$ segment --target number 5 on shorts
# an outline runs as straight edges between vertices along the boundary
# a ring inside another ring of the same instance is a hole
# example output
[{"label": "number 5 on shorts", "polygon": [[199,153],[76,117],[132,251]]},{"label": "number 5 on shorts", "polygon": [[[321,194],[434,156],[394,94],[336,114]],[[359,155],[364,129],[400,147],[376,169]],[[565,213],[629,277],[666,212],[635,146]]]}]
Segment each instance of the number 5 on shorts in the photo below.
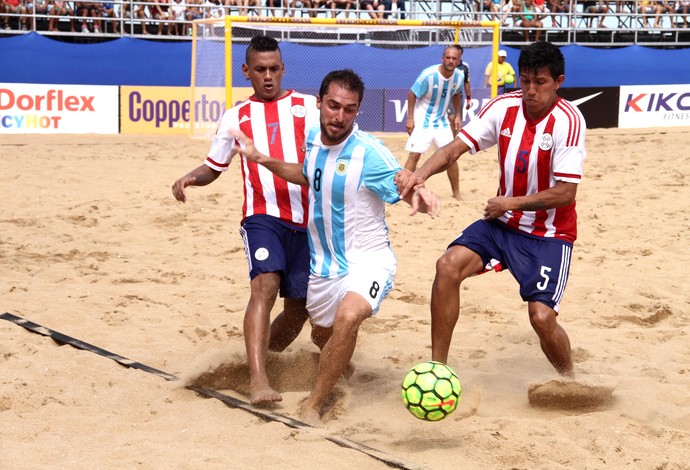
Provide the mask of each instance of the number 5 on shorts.
[{"label": "number 5 on shorts", "polygon": [[550,278],[549,278],[548,274],[552,269],[549,267],[545,266],[541,266],[540,274],[543,279],[543,281],[536,284],[537,288],[542,291],[545,290],[548,284]]}]

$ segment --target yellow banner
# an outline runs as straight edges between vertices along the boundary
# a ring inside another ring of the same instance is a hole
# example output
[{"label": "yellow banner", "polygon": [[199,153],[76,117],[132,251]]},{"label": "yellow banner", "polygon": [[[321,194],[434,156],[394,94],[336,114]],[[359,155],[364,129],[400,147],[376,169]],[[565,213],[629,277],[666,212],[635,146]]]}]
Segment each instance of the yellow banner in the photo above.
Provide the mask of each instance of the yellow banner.
[{"label": "yellow banner", "polygon": [[[145,134],[190,134],[190,123],[193,117],[195,129],[194,134],[206,134],[214,131],[225,109],[225,88],[196,88],[193,98],[190,87],[174,87],[122,86],[120,90],[120,132],[124,134],[130,133]],[[233,88],[233,95],[237,102],[244,100],[253,94],[253,89],[249,87]]]}]

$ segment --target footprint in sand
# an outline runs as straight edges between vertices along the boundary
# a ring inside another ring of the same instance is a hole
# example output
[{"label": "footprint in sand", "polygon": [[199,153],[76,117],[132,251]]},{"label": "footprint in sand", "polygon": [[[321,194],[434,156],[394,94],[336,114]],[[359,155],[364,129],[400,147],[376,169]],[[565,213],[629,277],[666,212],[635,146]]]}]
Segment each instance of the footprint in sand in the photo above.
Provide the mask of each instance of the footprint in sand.
[{"label": "footprint in sand", "polygon": [[542,384],[533,384],[529,386],[528,395],[529,401],[532,406],[541,408],[576,411],[591,411],[603,408],[609,405],[613,402],[613,398],[612,393],[616,387],[598,385],[586,384],[574,381],[555,380]]}]

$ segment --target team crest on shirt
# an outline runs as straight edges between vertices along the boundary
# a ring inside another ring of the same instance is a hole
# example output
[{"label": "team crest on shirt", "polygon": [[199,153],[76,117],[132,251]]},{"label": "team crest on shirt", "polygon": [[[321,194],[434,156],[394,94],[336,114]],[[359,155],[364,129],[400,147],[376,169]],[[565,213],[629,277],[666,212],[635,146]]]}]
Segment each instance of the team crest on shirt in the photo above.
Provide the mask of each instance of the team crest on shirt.
[{"label": "team crest on shirt", "polygon": [[267,259],[269,255],[269,250],[263,247],[258,249],[257,249],[254,254],[255,259],[259,261],[262,261]]},{"label": "team crest on shirt", "polygon": [[304,118],[306,115],[306,108],[302,105],[293,105],[290,110],[291,114],[294,116],[298,118]]},{"label": "team crest on shirt", "polygon": [[547,133],[542,135],[541,142],[539,143],[539,147],[540,149],[545,151],[550,150],[553,146],[553,138],[551,134]]},{"label": "team crest on shirt", "polygon": [[336,173],[340,176],[346,175],[348,163],[347,160],[342,159],[338,159],[336,162]]}]

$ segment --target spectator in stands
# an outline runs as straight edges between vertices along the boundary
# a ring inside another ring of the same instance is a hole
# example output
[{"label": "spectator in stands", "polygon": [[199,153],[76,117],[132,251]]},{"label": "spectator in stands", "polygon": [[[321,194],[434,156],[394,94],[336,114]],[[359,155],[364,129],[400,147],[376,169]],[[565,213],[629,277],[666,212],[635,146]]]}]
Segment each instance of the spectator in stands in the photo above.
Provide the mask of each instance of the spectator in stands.
[{"label": "spectator in stands", "polygon": [[[191,23],[194,20],[203,18],[202,6],[204,0],[186,0],[186,8],[185,17],[187,21]],[[187,35],[192,35],[192,28],[191,24],[187,24]],[[242,15],[240,6],[242,0],[238,0],[237,4],[240,9],[240,15]]]},{"label": "spectator in stands", "polygon": [[[162,35],[164,27],[168,24],[167,22],[173,20],[171,8],[171,0],[153,0],[153,2],[149,4],[149,9],[150,17],[158,22],[158,35]],[[167,29],[167,34],[170,35],[171,31],[169,27]]]},{"label": "spectator in stands", "polygon": [[[523,0],[509,0],[504,7],[503,12],[507,14],[510,19],[512,19],[513,25],[515,27],[519,26],[520,19],[520,15],[522,11],[523,5]],[[503,21],[505,26],[509,25],[505,19]]]},{"label": "spectator in stands", "polygon": [[219,18],[223,16],[224,10],[220,0],[206,0],[204,4],[204,18]]},{"label": "spectator in stands", "polygon": [[47,15],[49,7],[52,2],[49,0],[36,0],[35,2],[29,3],[25,3],[25,7],[27,11],[27,15],[31,17],[31,30],[36,31],[37,29],[35,21],[38,16],[38,20],[45,15]]},{"label": "spectator in stands", "polygon": [[223,0],[222,3],[224,7],[226,16],[227,15],[232,15],[232,7],[235,7],[237,4],[236,0]]},{"label": "spectator in stands", "polygon": [[[307,12],[308,16],[313,18],[317,17],[318,13],[318,9],[322,6],[326,6],[327,3],[326,0],[301,0],[303,10]],[[297,7],[296,4],[296,0],[295,0],[294,8],[296,11]]]},{"label": "spectator in stands", "polygon": [[345,10],[345,18],[349,18],[350,9],[354,6],[356,9],[356,0],[328,0],[327,5],[330,7],[332,16],[335,19],[338,13],[336,10]]},{"label": "spectator in stands", "polygon": [[[515,83],[516,75],[514,70],[510,64],[506,61],[507,53],[505,50],[499,50],[497,60],[498,64],[497,69],[497,83],[498,95],[505,93],[506,79],[509,75],[511,77],[507,79],[507,84]],[[489,62],[485,70],[484,85],[482,86],[487,87],[491,83],[492,77],[493,62]]]},{"label": "spectator in stands", "polygon": [[48,11],[49,17],[49,22],[48,27],[49,31],[55,32],[59,31],[59,21],[60,17],[69,17],[70,27],[71,32],[75,32],[74,13],[65,0],[56,0],[52,2]]},{"label": "spectator in stands", "polygon": [[[118,33],[119,29],[119,22],[116,15],[115,11],[115,7],[114,3],[99,3],[98,6],[98,17],[112,20],[112,33]],[[101,32],[106,33],[107,31],[107,24],[100,20],[96,20],[94,23],[100,30]]]},{"label": "spectator in stands", "polygon": [[378,0],[359,0],[359,9],[367,12],[372,19],[383,19],[384,15],[385,5]]},{"label": "spectator in stands", "polygon": [[[134,4],[134,9],[131,16],[141,19],[141,34],[149,34],[147,30],[147,15],[146,11],[147,9],[147,5],[146,0],[141,0],[141,3]],[[156,1],[154,0],[147,0],[150,1]]]},{"label": "spectator in stands", "polygon": [[249,16],[250,9],[256,13],[256,8],[260,6],[260,0],[237,0],[238,14],[241,16]]},{"label": "spectator in stands", "polygon": [[[266,8],[266,15],[269,16],[279,16],[276,14],[276,10],[281,9],[282,11],[282,4],[283,6],[282,0],[266,0],[265,6]],[[289,3],[289,0],[285,0],[288,1]]]},{"label": "spectator in stands", "polygon": [[561,15],[568,15],[571,10],[571,4],[570,0],[548,0],[548,8],[551,13],[551,19],[553,27],[561,27]]},{"label": "spectator in stands", "polygon": [[475,10],[480,12],[485,15],[491,20],[498,20],[499,18],[500,0],[498,0],[498,5],[495,0],[480,0],[482,1],[475,0]]},{"label": "spectator in stands", "polygon": [[588,28],[593,28],[594,20],[596,18],[598,18],[598,22],[597,29],[602,28],[602,24],[605,14],[609,13],[609,8],[604,0],[599,0],[597,1],[587,1],[583,2],[583,11],[585,15],[586,24]]},{"label": "spectator in stands", "polygon": [[648,28],[650,27],[650,23],[647,15],[655,14],[656,9],[651,0],[641,0],[637,8],[637,13],[641,15],[641,22],[643,27]]},{"label": "spectator in stands", "polygon": [[396,5],[396,9],[399,19],[405,19],[406,17],[405,13],[406,9],[405,4],[405,0],[379,0],[384,6],[384,11],[383,18],[388,19],[393,13],[393,5]]},{"label": "spectator in stands", "polygon": [[539,20],[543,19],[543,16],[547,9],[546,4],[546,0],[533,0],[533,3],[537,12],[539,13]]},{"label": "spectator in stands", "polygon": [[[676,3],[676,8],[675,12],[680,15],[680,17],[683,21],[683,27],[686,28],[688,27],[688,13],[690,9],[690,0],[682,0],[677,2]],[[680,22],[680,18],[678,21]]]},{"label": "spectator in stands", "polygon": [[664,0],[660,1],[655,1],[655,14],[656,12],[655,19],[654,28],[662,28],[662,22],[664,17],[663,15],[674,13],[674,9],[667,1]]},{"label": "spectator in stands", "polygon": [[534,42],[538,42],[541,36],[543,24],[540,20],[539,10],[535,5],[533,0],[524,0],[521,11],[519,13],[519,27],[523,28],[524,32],[524,37],[526,42],[532,42],[530,39],[530,30],[534,30],[535,35],[534,38]]},{"label": "spectator in stands", "polygon": [[27,29],[27,15],[26,17],[27,9],[24,0],[5,0],[4,6],[4,29],[7,30],[11,29],[9,22],[10,17],[9,14],[16,15],[22,15],[19,19],[20,26],[21,30],[26,31]]},{"label": "spectator in stands", "polygon": [[[94,2],[75,2],[75,16],[81,18],[81,33],[89,33],[90,31],[88,24],[88,21],[93,21],[93,19],[98,17],[98,8],[99,4]],[[94,23],[94,33],[100,33],[100,30],[97,24]]]},{"label": "spectator in stands", "polygon": [[186,5],[184,0],[173,0],[171,7],[171,15],[173,22],[169,24],[170,33],[173,35],[178,35],[182,36],[186,33],[185,20]]}]

